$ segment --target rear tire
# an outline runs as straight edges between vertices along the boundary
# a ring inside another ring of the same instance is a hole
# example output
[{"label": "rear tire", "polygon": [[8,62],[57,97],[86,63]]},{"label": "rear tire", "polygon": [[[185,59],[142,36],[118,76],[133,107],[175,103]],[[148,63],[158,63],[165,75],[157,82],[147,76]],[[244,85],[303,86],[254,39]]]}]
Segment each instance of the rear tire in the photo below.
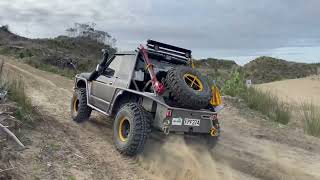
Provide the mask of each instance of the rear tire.
[{"label": "rear tire", "polygon": [[151,128],[150,127],[149,118],[150,118],[143,108],[139,104],[135,103],[127,103],[119,109],[115,118],[114,122],[114,126],[113,139],[117,150],[122,154],[129,156],[134,156],[142,152],[147,139],[148,134]]},{"label": "rear tire", "polygon": [[78,123],[80,123],[88,120],[91,114],[92,110],[87,104],[87,100],[86,89],[84,88],[78,88],[80,89],[76,89],[73,95],[71,102],[71,116],[74,121]]},{"label": "rear tire", "polygon": [[219,136],[212,137],[211,135],[203,135],[202,138],[204,138],[206,142],[206,143],[208,146],[209,150],[214,148],[217,144],[219,140]]},{"label": "rear tire", "polygon": [[206,81],[200,73],[194,69],[187,67],[180,67],[174,68],[168,71],[166,81],[166,86],[170,93],[170,95],[175,103],[170,103],[171,105],[175,104],[179,107],[183,108],[198,109],[206,108],[208,105],[211,98],[211,89]]}]

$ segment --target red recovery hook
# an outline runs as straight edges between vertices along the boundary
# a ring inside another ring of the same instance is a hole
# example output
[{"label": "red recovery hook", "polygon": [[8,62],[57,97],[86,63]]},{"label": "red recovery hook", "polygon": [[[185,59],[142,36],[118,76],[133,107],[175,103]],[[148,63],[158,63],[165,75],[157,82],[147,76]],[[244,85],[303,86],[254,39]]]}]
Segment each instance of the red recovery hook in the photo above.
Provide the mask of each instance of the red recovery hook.
[{"label": "red recovery hook", "polygon": [[144,58],[145,64],[146,62],[146,67],[148,70],[150,75],[151,81],[155,91],[156,91],[156,93],[160,95],[164,93],[165,89],[164,85],[160,82],[157,79],[153,69],[153,65],[150,61],[148,57],[148,55],[147,51],[142,44],[141,46],[140,44],[140,51],[142,54]]}]

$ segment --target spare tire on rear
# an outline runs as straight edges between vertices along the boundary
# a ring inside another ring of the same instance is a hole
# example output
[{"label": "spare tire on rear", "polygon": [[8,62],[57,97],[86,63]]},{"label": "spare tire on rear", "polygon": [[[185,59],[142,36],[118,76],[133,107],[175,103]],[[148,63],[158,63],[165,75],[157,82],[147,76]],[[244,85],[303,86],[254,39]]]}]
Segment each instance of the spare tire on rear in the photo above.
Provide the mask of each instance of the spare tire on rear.
[{"label": "spare tire on rear", "polygon": [[211,98],[211,89],[208,84],[204,78],[199,72],[194,69],[190,67],[183,66],[181,67],[174,68],[168,71],[166,79],[166,86],[169,91],[170,97],[174,102],[175,106],[183,108],[198,109],[206,108],[208,105]]}]

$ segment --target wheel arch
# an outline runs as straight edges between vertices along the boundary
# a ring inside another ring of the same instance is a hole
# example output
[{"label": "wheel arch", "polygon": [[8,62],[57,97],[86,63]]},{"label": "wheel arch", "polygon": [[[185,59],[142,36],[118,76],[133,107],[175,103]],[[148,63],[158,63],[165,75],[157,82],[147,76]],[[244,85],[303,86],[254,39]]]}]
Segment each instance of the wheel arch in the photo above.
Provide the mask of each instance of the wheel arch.
[{"label": "wheel arch", "polygon": [[137,102],[139,97],[138,95],[132,92],[129,92],[122,89],[118,89],[118,90],[115,94],[115,96],[112,104],[110,109],[109,110],[109,114],[110,112],[111,116],[115,116],[118,111],[121,107],[122,105],[128,102]]},{"label": "wheel arch", "polygon": [[75,88],[86,88],[87,86],[87,81],[83,79],[77,78],[75,85]]},{"label": "wheel arch", "polygon": [[138,92],[125,90],[120,88],[116,94],[111,107],[109,110],[110,114],[113,116],[115,116],[117,112],[123,104],[130,102],[136,102],[139,104],[141,104],[144,109],[150,112],[154,109],[155,112],[155,110],[157,105],[156,101]]}]

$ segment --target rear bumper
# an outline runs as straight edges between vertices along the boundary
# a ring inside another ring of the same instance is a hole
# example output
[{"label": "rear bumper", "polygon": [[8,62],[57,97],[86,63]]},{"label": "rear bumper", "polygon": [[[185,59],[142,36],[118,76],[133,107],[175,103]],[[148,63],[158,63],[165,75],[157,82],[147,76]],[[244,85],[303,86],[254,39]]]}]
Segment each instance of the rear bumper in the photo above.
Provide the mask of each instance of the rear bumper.
[{"label": "rear bumper", "polygon": [[[198,133],[205,133],[210,134],[214,128],[219,134],[219,128],[220,130],[217,114],[218,113],[207,110],[192,110],[179,108],[175,108],[162,106],[158,106],[154,124],[155,127],[167,134],[170,133],[185,133],[189,134]],[[171,110],[171,113],[166,113]]]}]

